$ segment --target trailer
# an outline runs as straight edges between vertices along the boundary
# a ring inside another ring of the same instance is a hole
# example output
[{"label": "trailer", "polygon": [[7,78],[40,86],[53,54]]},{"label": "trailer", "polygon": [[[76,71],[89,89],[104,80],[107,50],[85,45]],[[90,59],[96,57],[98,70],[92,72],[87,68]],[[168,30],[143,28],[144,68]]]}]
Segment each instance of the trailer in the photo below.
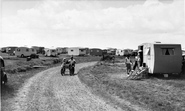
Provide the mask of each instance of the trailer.
[{"label": "trailer", "polygon": [[140,59],[140,64],[142,65],[146,65],[149,69],[149,73],[154,74],[156,73],[161,74],[179,74],[181,73],[182,63],[182,57],[181,44],[171,44],[153,43],[144,43],[138,46],[138,47]]},{"label": "trailer", "polygon": [[124,49],[123,51],[123,55],[126,56],[131,56],[133,51],[133,49]]},{"label": "trailer", "polygon": [[85,51],[87,51],[86,48],[79,48],[79,56],[85,56],[87,52]]},{"label": "trailer", "polygon": [[116,51],[116,55],[119,56],[123,56],[124,55],[124,51],[121,49],[117,49]]},{"label": "trailer", "polygon": [[15,51],[17,47],[13,46],[8,46],[10,47],[3,47],[1,52],[4,53],[6,53],[10,55],[15,55]]},{"label": "trailer", "polygon": [[69,47],[68,50],[68,55],[72,55],[77,56],[80,54],[80,48],[78,47]]},{"label": "trailer", "polygon": [[56,48],[57,55],[58,55],[62,54],[63,48],[59,47]]},{"label": "trailer", "polygon": [[15,56],[20,57],[27,57],[33,54],[36,54],[37,53],[35,49],[26,47],[19,47],[15,49]]},{"label": "trailer", "polygon": [[46,56],[52,57],[56,57],[57,56],[57,52],[56,49],[45,49],[45,56],[48,57]]},{"label": "trailer", "polygon": [[93,48],[91,49],[90,50],[90,55],[93,56],[102,56],[102,50],[98,48]]}]

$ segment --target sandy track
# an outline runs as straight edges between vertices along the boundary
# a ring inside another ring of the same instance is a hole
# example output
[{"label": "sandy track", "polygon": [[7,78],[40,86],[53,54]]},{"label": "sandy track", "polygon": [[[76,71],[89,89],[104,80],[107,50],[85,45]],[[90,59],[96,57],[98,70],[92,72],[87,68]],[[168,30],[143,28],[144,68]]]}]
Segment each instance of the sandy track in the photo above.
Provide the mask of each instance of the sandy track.
[{"label": "sandy track", "polygon": [[[61,76],[60,73],[60,67],[55,67],[42,72],[29,79],[22,88],[18,91],[17,95],[12,103],[12,107],[11,109],[15,111],[118,111],[122,109],[116,109],[108,104],[100,98],[97,96],[92,94],[80,81],[78,77],[79,76]],[[77,64],[76,67],[76,72],[81,68],[83,67],[90,66],[95,64],[95,62],[90,62],[92,63],[87,63]]]}]

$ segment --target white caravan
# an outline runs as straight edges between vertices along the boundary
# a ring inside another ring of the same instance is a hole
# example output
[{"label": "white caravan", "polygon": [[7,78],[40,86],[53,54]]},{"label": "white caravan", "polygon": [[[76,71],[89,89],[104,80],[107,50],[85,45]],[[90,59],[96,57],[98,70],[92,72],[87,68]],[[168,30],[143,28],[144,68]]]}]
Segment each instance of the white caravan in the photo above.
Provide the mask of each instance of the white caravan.
[{"label": "white caravan", "polygon": [[15,56],[20,57],[26,57],[31,55],[32,54],[36,54],[36,50],[32,48],[24,47],[19,47],[15,49]]},{"label": "white caravan", "polygon": [[78,47],[72,47],[68,48],[68,55],[75,55],[76,56],[80,54],[80,48]]},{"label": "white caravan", "polygon": [[116,51],[116,55],[119,56],[123,56],[124,55],[124,51],[121,49],[117,49]]},{"label": "white caravan", "polygon": [[56,49],[45,49],[45,56],[56,57],[57,56],[57,52]]}]

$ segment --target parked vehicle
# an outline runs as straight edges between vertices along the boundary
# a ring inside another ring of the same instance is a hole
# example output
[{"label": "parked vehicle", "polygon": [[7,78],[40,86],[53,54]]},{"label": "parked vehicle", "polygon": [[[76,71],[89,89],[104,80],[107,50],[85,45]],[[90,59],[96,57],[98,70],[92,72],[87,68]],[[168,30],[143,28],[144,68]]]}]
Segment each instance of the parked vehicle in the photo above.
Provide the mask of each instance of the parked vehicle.
[{"label": "parked vehicle", "polygon": [[108,48],[107,50],[107,54],[110,55],[116,55],[116,53],[117,49],[115,48]]},{"label": "parked vehicle", "polygon": [[14,46],[10,46],[8,47],[3,47],[1,50],[2,53],[6,53],[13,56],[14,54],[15,56],[15,49],[18,48]]},{"label": "parked vehicle", "polygon": [[182,66],[182,56],[181,45],[179,44],[171,44],[153,43],[145,43],[143,44],[138,46],[138,48],[140,51],[140,64],[146,64],[146,65],[149,69],[149,73],[169,74],[180,74]]},{"label": "parked vehicle", "polygon": [[85,56],[87,52],[86,53],[86,48],[79,48],[79,56]]},{"label": "parked vehicle", "polygon": [[46,56],[55,57],[57,56],[57,52],[56,49],[45,49],[45,56],[48,57]]},{"label": "parked vehicle", "polygon": [[98,48],[93,48],[91,49],[90,50],[90,55],[93,56],[102,56],[102,50]]},{"label": "parked vehicle", "polygon": [[6,84],[8,80],[7,76],[5,72],[5,65],[4,60],[0,55],[0,69],[1,79],[0,77],[1,81],[1,85],[5,84],[4,85]]},{"label": "parked vehicle", "polygon": [[37,53],[35,49],[26,47],[19,47],[15,49],[15,56],[20,57],[27,57],[31,55],[32,54],[36,54]]},{"label": "parked vehicle", "polygon": [[119,56],[123,56],[124,55],[124,51],[121,49],[117,49],[116,51],[116,55]]},{"label": "parked vehicle", "polygon": [[59,47],[56,48],[57,55],[58,55],[62,54],[63,48]]},{"label": "parked vehicle", "polygon": [[133,51],[132,49],[124,49],[123,51],[123,55],[126,56],[131,56]]},{"label": "parked vehicle", "polygon": [[35,49],[37,54],[44,54],[45,52],[44,51],[44,47],[36,46],[32,46],[33,49]]},{"label": "parked vehicle", "polygon": [[68,50],[68,55],[72,55],[76,56],[80,55],[80,48],[78,47],[69,47]]}]

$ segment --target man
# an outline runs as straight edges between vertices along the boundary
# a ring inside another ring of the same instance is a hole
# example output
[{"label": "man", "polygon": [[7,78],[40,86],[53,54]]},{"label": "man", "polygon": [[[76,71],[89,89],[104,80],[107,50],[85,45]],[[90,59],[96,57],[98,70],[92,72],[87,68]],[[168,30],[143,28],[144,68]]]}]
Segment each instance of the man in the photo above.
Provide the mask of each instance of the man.
[{"label": "man", "polygon": [[70,75],[73,75],[75,71],[75,66],[76,62],[74,58],[73,57],[72,55],[71,59],[68,60],[69,63],[71,67],[70,71]]},{"label": "man", "polygon": [[75,66],[76,62],[74,58],[73,57],[72,55],[71,59],[68,60],[68,61],[71,65]]}]

